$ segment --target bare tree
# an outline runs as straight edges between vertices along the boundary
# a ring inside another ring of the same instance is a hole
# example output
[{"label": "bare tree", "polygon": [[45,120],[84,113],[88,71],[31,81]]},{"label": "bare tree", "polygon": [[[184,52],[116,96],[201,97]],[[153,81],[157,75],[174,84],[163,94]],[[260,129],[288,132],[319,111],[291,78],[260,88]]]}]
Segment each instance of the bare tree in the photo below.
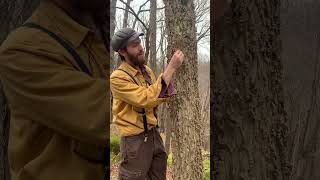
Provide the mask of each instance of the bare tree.
[{"label": "bare tree", "polygon": [[209,17],[208,19],[210,12],[210,7],[209,2],[211,1],[203,0],[199,0],[195,1],[196,22],[196,27],[200,28],[197,31],[197,38],[198,42],[202,40],[203,38],[211,36],[210,35],[210,26]]},{"label": "bare tree", "polygon": [[[113,0],[111,1],[110,14],[110,37],[111,39],[114,34],[115,29],[116,25],[115,22],[116,24],[115,16],[116,18],[116,8],[117,0]],[[114,56],[114,52],[112,48],[110,50],[110,65],[111,63],[110,67],[114,68],[115,63],[116,65],[116,60],[113,58],[115,58]]]},{"label": "bare tree", "polygon": [[[145,11],[141,9],[150,1],[148,0],[146,1],[141,5],[140,5],[139,9],[137,13],[137,15],[138,17],[140,13],[144,12]],[[133,26],[134,29],[136,25],[136,24],[138,20],[138,19],[137,17],[134,21]]]},{"label": "bare tree", "polygon": [[128,15],[130,4],[132,0],[127,0],[126,4],[125,2],[126,5],[124,13],[123,23],[122,27],[124,28],[128,27],[128,19],[129,13]]},{"label": "bare tree", "polygon": [[157,0],[151,0],[150,3],[150,19],[149,23],[150,39],[150,65],[152,69],[156,72],[157,72],[156,55],[156,44],[157,38],[156,34],[157,30],[157,21],[156,23],[157,17]]},{"label": "bare tree", "polygon": [[[124,2],[123,0],[119,0],[127,7],[125,9],[120,7],[116,7],[117,9],[121,9],[125,11],[125,13],[129,13],[133,15],[140,23],[143,27],[145,32],[145,43],[146,49],[145,58],[148,60],[150,45],[150,33],[149,28],[145,22],[146,21],[141,20],[140,16],[139,18],[140,11],[142,11],[140,7],[140,9],[138,13],[136,13],[132,7],[129,6],[131,5],[127,3],[129,2]],[[125,16],[124,19],[127,19]],[[146,1],[144,5],[147,3]],[[141,7],[143,6],[139,6]]]},{"label": "bare tree", "polygon": [[176,87],[179,91],[177,96],[169,102],[169,112],[172,124],[173,131],[172,142],[172,146],[174,170],[174,179],[178,180],[193,179],[203,179],[202,165],[201,138],[200,108],[199,110],[200,104],[198,86],[198,77],[197,44],[195,14],[193,0],[176,1],[178,0],[165,0],[166,27],[168,38],[168,46],[167,57],[171,57],[176,48],[180,49],[184,52],[186,61],[179,70],[175,82]]}]

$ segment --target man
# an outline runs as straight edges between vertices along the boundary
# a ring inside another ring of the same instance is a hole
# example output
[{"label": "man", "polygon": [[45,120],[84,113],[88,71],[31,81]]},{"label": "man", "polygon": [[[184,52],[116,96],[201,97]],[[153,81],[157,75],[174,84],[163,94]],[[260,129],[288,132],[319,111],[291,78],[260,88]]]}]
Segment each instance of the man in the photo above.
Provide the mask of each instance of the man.
[{"label": "man", "polygon": [[72,55],[56,40],[43,30],[36,28],[23,26],[11,33],[1,47],[0,52],[0,76],[11,113],[10,120],[10,131],[8,148],[10,169],[12,180],[104,180],[104,150],[108,143],[109,129],[108,121],[109,113],[109,82],[107,78],[109,67],[109,56],[107,48],[107,38],[102,36],[103,30],[99,28],[104,24],[96,23],[103,19],[109,3],[104,0],[43,0],[28,21],[36,24],[46,29],[60,37],[76,51],[91,74],[86,74],[77,63]]},{"label": "man", "polygon": [[115,33],[111,41],[111,45],[114,50],[118,52],[123,62],[118,69],[111,74],[110,81],[113,98],[113,120],[120,132],[121,137],[121,144],[120,151],[122,159],[119,169],[119,178],[122,180],[143,180],[147,179],[158,180],[166,180],[167,155],[161,138],[157,128],[157,124],[156,107],[163,102],[169,97],[175,94],[171,81],[173,73],[179,68],[183,61],[184,57],[183,53],[179,50],[176,51],[164,72],[157,79],[149,67],[145,66],[145,62],[144,51],[139,36],[144,34],[138,33],[130,28],[124,28]]}]

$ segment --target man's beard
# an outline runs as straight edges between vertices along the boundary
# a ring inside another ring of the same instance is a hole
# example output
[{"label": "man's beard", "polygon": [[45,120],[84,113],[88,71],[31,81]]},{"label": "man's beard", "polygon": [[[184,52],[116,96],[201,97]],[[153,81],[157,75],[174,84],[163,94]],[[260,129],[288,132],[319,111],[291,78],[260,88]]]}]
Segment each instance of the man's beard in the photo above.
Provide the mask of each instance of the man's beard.
[{"label": "man's beard", "polygon": [[136,55],[136,56],[129,53],[128,54],[129,60],[134,64],[132,65],[138,66],[143,65],[145,63],[145,59],[144,59],[140,61],[139,62],[139,57],[138,56],[140,55]]}]

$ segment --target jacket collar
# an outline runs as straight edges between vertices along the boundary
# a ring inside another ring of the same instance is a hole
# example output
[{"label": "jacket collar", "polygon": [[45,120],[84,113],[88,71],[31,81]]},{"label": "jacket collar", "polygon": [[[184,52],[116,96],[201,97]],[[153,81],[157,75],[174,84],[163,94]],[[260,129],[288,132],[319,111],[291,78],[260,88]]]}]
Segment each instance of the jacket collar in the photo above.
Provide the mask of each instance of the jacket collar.
[{"label": "jacket collar", "polygon": [[60,36],[70,43],[76,48],[78,47],[85,38],[89,32],[93,32],[93,31],[86,27],[78,23],[74,20],[62,9],[52,2],[48,1],[49,0],[45,0],[40,3],[40,5],[36,10],[28,21],[31,21],[40,25],[52,31]]},{"label": "jacket collar", "polygon": [[123,61],[119,68],[124,70],[131,74],[131,75],[136,76],[139,72],[139,71],[126,62],[124,61]]}]

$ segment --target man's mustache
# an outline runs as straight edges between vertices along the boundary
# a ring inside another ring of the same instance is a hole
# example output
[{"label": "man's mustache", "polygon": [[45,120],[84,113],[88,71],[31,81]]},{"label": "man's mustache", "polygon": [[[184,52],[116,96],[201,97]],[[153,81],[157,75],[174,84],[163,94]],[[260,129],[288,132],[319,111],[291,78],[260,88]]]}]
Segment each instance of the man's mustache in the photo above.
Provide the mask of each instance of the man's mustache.
[{"label": "man's mustache", "polygon": [[144,55],[144,51],[142,51],[137,54],[139,56],[140,55]]}]

